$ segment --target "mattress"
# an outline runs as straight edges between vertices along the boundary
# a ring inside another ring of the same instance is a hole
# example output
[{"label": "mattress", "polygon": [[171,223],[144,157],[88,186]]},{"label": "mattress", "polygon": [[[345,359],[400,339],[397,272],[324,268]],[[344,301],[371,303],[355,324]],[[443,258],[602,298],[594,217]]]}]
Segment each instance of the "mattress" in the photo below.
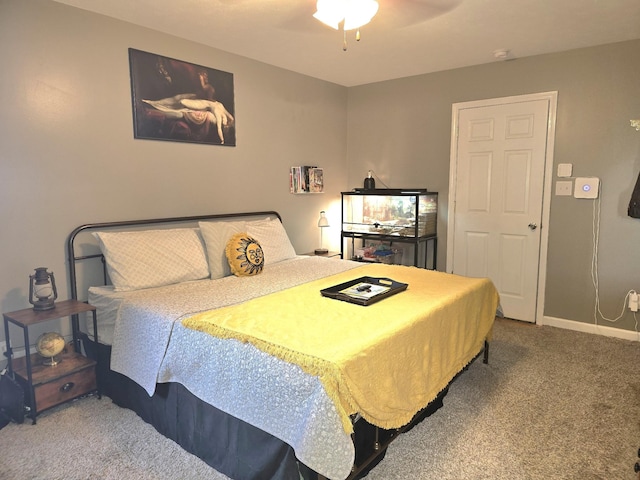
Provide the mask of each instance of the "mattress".
[{"label": "mattress", "polygon": [[[160,287],[129,291],[118,291],[111,285],[93,286],[88,289],[88,303],[96,307],[100,344],[112,345],[117,321],[122,303],[156,301],[164,297],[181,306],[181,302],[192,305],[193,313],[212,308],[217,308],[278,291],[308,281],[360,266],[357,262],[346,261],[338,263],[336,258],[298,256],[268,268],[269,275],[260,275],[254,282],[250,292],[245,288],[237,288],[241,280],[231,275],[214,281],[209,279],[189,281]],[[93,336],[93,316],[87,316],[85,320],[85,330]],[[208,296],[209,300],[203,300],[202,296]]]},{"label": "mattress", "polygon": [[[135,296],[135,292],[125,291],[118,291],[112,285],[94,286],[88,289],[88,303],[96,307],[99,338],[99,343],[111,346],[113,342],[115,327],[121,305],[129,298]],[[210,280],[198,280],[181,284],[181,286],[173,285],[152,289],[158,296],[168,295],[172,295],[174,291],[179,291],[193,283],[194,289],[199,289],[210,284]],[[94,335],[93,326],[93,320],[92,316],[87,315],[85,319],[85,331],[92,336]]]}]

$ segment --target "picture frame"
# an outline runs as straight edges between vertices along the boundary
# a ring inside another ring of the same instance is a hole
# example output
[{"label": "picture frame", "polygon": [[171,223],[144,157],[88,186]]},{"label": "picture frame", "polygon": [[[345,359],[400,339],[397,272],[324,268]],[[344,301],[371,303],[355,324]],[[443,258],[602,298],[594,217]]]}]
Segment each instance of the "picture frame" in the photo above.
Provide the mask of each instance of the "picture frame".
[{"label": "picture frame", "polygon": [[129,56],[134,134],[133,138],[230,146],[236,146],[236,122],[233,74],[215,69],[135,49],[129,47]]}]

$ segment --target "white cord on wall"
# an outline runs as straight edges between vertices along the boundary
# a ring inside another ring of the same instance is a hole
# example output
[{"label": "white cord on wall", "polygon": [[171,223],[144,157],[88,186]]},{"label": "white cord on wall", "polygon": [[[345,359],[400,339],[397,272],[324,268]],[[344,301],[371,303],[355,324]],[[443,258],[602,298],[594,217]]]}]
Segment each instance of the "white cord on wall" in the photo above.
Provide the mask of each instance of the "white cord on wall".
[{"label": "white cord on wall", "polygon": [[[598,318],[613,323],[618,321],[623,317],[631,295],[637,293],[633,290],[628,291],[624,299],[622,309],[620,315],[614,319],[610,319],[604,316],[600,309],[599,296],[598,260],[598,251],[600,227],[600,197],[594,200],[593,209],[593,252],[591,270],[592,281],[594,286],[595,293],[594,319],[596,326],[598,323]],[[635,322],[635,330],[638,334],[638,319],[636,313],[633,311],[633,315]]]}]

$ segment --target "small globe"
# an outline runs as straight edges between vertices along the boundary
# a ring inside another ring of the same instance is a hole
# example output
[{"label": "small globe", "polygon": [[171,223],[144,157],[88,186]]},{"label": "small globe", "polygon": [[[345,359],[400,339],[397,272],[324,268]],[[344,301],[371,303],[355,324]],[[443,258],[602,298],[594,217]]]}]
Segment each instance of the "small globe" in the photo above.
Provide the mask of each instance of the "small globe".
[{"label": "small globe", "polygon": [[61,335],[55,332],[48,332],[39,336],[36,342],[36,351],[42,356],[47,358],[42,362],[46,365],[56,365],[58,362],[53,358],[65,349],[65,340]]}]

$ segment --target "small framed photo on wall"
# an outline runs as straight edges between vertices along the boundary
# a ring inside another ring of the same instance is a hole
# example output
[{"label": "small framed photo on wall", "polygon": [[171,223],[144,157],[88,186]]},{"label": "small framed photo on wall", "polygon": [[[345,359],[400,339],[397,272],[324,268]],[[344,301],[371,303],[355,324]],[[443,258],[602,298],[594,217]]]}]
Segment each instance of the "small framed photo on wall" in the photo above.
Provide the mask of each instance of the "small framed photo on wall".
[{"label": "small framed photo on wall", "polygon": [[134,138],[232,146],[236,146],[234,90],[233,74],[210,68],[130,48],[129,52],[134,128]]}]

